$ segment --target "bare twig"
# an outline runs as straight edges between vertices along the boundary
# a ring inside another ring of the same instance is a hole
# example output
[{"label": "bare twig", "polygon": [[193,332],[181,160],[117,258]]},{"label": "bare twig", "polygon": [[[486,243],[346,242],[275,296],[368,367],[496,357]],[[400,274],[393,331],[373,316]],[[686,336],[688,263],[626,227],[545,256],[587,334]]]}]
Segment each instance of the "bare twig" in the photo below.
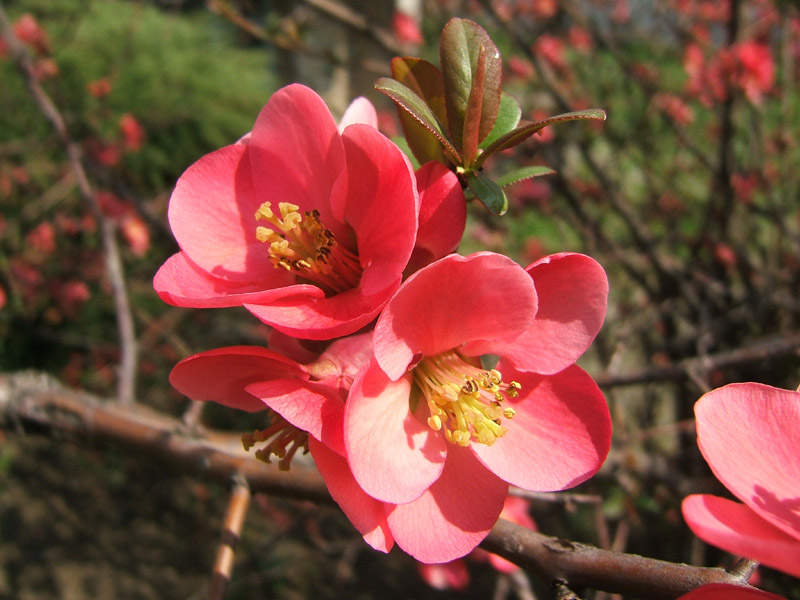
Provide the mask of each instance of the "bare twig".
[{"label": "bare twig", "polygon": [[82,163],[80,149],[70,135],[60,111],[38,82],[30,54],[15,35],[2,3],[0,3],[0,37],[8,46],[12,59],[22,74],[29,92],[40,111],[53,127],[67,154],[70,167],[75,176],[79,192],[100,224],[107,273],[112,289],[120,340],[120,349],[121,361],[119,369],[118,396],[121,402],[132,403],[135,398],[135,384],[137,360],[137,349],[134,324],[124,278],[124,271],[116,240],[114,223],[103,215]]},{"label": "bare twig", "polygon": [[209,600],[223,600],[232,574],[235,547],[239,540],[246,515],[249,507],[251,496],[247,481],[240,476],[236,476],[233,483],[233,487],[225,517],[220,542],[217,551],[209,593]]},{"label": "bare twig", "polygon": [[762,361],[796,353],[800,347],[800,332],[789,332],[781,335],[764,338],[734,350],[683,360],[673,365],[653,366],[625,374],[606,374],[595,377],[598,384],[603,387],[615,387],[638,384],[668,381],[696,380],[697,374],[706,374],[716,369]]},{"label": "bare twig", "polygon": [[[327,503],[332,501],[319,474],[312,468],[296,461],[289,472],[280,471],[277,466],[264,464],[243,451],[237,436],[206,430],[201,437],[189,437],[179,420],[151,411],[140,405],[125,405],[66,390],[44,374],[24,372],[0,377],[0,429],[14,430],[35,428],[69,434],[94,441],[126,447],[178,471],[197,473],[224,483],[238,474],[247,482],[251,490]],[[482,543],[483,547],[527,569],[547,582],[562,580],[577,588],[590,588],[657,600],[672,600],[700,585],[711,583],[746,585],[746,572],[728,572],[722,569],[689,566],[606,550],[545,535],[501,519]]]}]

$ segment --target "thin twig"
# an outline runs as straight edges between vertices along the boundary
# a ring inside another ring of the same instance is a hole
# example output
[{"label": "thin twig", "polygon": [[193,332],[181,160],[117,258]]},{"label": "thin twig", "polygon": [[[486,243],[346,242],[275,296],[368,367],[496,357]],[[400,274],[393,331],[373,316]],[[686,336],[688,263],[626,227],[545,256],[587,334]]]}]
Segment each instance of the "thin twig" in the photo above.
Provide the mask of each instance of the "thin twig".
[{"label": "thin twig", "polygon": [[67,154],[70,167],[75,176],[79,192],[100,224],[107,275],[111,284],[119,333],[121,362],[119,367],[118,396],[121,402],[130,403],[134,401],[137,360],[137,347],[134,324],[124,277],[124,271],[115,235],[115,224],[103,215],[82,163],[80,149],[70,135],[60,111],[38,82],[30,54],[16,36],[3,6],[0,1],[0,38],[5,41],[15,64],[22,74],[29,92],[38,108],[54,129]]},{"label": "thin twig", "polygon": [[251,495],[247,480],[237,474],[234,479],[230,498],[224,521],[220,542],[217,551],[209,593],[209,600],[223,600],[233,571],[235,547],[240,538],[242,529],[251,499]]},{"label": "thin twig", "polygon": [[683,381],[695,378],[699,374],[707,374],[714,370],[737,365],[748,364],[797,353],[800,348],[800,332],[790,332],[780,335],[763,338],[734,350],[683,360],[673,365],[653,366],[624,374],[603,374],[594,378],[601,387],[617,387],[629,385],[669,381]]}]

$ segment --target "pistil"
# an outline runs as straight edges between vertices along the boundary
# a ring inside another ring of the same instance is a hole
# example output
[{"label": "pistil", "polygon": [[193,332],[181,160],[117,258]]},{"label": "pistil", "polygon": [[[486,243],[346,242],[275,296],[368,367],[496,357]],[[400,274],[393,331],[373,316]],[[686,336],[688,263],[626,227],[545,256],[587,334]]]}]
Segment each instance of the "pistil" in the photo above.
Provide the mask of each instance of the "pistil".
[{"label": "pistil", "polygon": [[362,271],[360,263],[357,256],[337,242],[333,233],[322,224],[319,211],[315,210],[301,213],[298,206],[287,202],[280,202],[278,206],[280,217],[274,213],[269,202],[264,202],[255,214],[256,220],[266,220],[272,227],[257,227],[256,236],[260,242],[269,244],[269,260],[277,268],[282,268],[294,273],[299,277],[315,284],[325,291],[327,295],[333,295],[358,286]]},{"label": "pistil", "polygon": [[512,419],[515,413],[514,408],[502,406],[507,399],[518,397],[520,384],[514,381],[504,383],[500,372],[496,369],[486,370],[472,364],[454,349],[432,357],[425,357],[413,369],[414,382],[426,400],[430,414],[427,420],[428,426],[435,431],[442,431],[448,442],[467,447],[473,440],[490,446],[508,431],[502,419]]},{"label": "pistil", "polygon": [[267,442],[263,447],[255,451],[254,456],[263,462],[270,463],[273,456],[279,459],[278,465],[280,470],[289,470],[292,459],[299,450],[303,448],[303,454],[308,453],[308,434],[288,422],[280,415],[270,410],[270,426],[265,429],[243,434],[242,441],[244,449],[248,451],[258,443]]}]

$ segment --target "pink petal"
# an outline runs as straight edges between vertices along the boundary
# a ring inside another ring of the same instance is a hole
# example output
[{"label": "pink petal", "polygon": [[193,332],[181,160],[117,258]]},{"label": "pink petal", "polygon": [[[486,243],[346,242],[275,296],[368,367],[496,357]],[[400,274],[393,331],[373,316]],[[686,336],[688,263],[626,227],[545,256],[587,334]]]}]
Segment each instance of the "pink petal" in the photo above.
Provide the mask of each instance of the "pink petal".
[{"label": "pink petal", "polygon": [[271,299],[269,304],[244,304],[246,308],[259,319],[286,334],[308,339],[321,340],[344,336],[355,332],[374,320],[400,283],[399,277],[393,286],[384,290],[379,294],[369,297],[365,296],[357,289],[347,291],[327,298],[323,296],[321,290],[313,286],[305,286],[317,290],[318,294],[291,295],[287,293],[284,297]]},{"label": "pink petal", "polygon": [[313,363],[306,365],[308,372],[316,379],[329,384],[341,390],[345,399],[355,378],[369,363],[372,356],[372,331],[334,340],[329,346]]},{"label": "pink petal", "polygon": [[283,379],[283,380],[260,381],[247,386],[246,390],[297,428],[307,432],[334,451],[344,455],[343,424],[344,403],[338,394],[315,382]]},{"label": "pink petal", "polygon": [[269,261],[265,245],[257,240],[255,214],[262,202],[259,191],[253,188],[247,153],[249,146],[245,144],[233,144],[206,155],[190,166],[178,181],[169,202],[168,215],[171,228],[181,248],[195,265],[217,278],[246,283],[259,281],[261,289],[273,287],[284,278]]},{"label": "pink petal", "polygon": [[800,446],[800,393],[754,383],[727,385],[704,395],[696,404],[698,444],[702,453],[717,478],[734,494],[760,516],[796,539],[800,540]]},{"label": "pink petal", "polygon": [[581,254],[563,253],[545,257],[526,268],[534,282],[539,301],[535,322],[503,355],[520,369],[545,374],[557,373],[575,362],[591,344],[603,323],[607,307],[608,283],[605,271],[594,259]]},{"label": "pink petal", "polygon": [[518,399],[508,399],[504,406],[514,407],[515,417],[502,421],[509,431],[491,446],[473,442],[470,447],[487,468],[512,485],[534,491],[555,491],[570,488],[593,476],[601,466],[609,451],[611,435],[611,421],[607,404],[601,392],[590,376],[577,366],[572,366],[555,375],[544,376],[516,371],[501,360],[497,367],[503,375],[504,381],[516,380],[522,388]]},{"label": "pink petal", "polygon": [[472,341],[490,340],[489,346],[512,340],[531,323],[536,312],[536,295],[531,279],[521,267],[505,256],[488,252],[481,252],[466,257],[451,255],[431,264],[412,275],[386,306],[376,324],[374,340],[375,356],[382,369],[393,379],[399,378],[417,355],[432,356]]},{"label": "pink petal", "polygon": [[399,283],[414,246],[418,225],[419,200],[413,171],[407,159],[395,144],[372,127],[356,124],[347,128],[342,137],[347,157],[347,167],[349,174],[345,218],[357,235],[359,260],[364,269],[360,285],[361,292],[366,296],[382,295],[385,290],[393,288]]},{"label": "pink petal", "polygon": [[410,412],[409,403],[410,376],[392,382],[373,361],[355,381],[347,401],[345,411],[345,442],[348,460],[356,480],[369,495],[386,502],[397,503],[409,502],[420,496],[441,474],[446,454],[445,442],[442,436],[436,434]]},{"label": "pink petal", "polygon": [[378,122],[377,113],[373,104],[366,97],[358,97],[352,101],[343,115],[338,127],[339,133],[342,133],[347,126],[354,124],[366,124],[378,130]]},{"label": "pink petal", "polygon": [[678,600],[787,600],[780,596],[756,589],[727,584],[709,584],[697,588],[691,592],[680,597]]},{"label": "pink petal", "polygon": [[257,117],[248,145],[254,184],[259,193],[259,203],[269,201],[276,208],[280,202],[290,202],[299,206],[301,211],[318,209],[322,223],[343,243],[348,233],[342,222],[341,213],[346,187],[345,155],[336,124],[323,100],[312,89],[294,83],[275,92]]},{"label": "pink petal", "polygon": [[432,160],[416,171],[417,186],[420,196],[419,228],[415,248],[409,263],[408,272],[412,272],[454,251],[462,238],[466,222],[466,201],[457,176],[441,163]]},{"label": "pink petal", "polygon": [[268,407],[261,400],[246,392],[245,388],[253,382],[271,379],[294,379],[303,380],[309,377],[302,366],[274,352],[263,348],[250,346],[236,346],[207,351],[187,358],[179,362],[170,373],[170,382],[178,391],[194,400],[212,401],[235,408],[251,412],[264,410]]},{"label": "pink petal", "polygon": [[366,494],[358,485],[353,476],[345,459],[312,437],[309,441],[310,451],[331,495],[357,530],[361,533],[368,544],[375,549],[387,553],[395,543],[387,523],[385,505]]},{"label": "pink petal", "polygon": [[[153,285],[160,298],[166,302],[178,306],[197,308],[210,308],[238,306],[248,302],[267,302],[274,298],[289,294],[302,293],[323,296],[322,290],[313,285],[295,285],[290,288],[265,289],[262,281],[233,281],[215,277],[194,264],[183,251],[171,256],[162,266],[155,275]],[[291,285],[294,281],[293,277],[281,269],[282,275],[276,271],[279,276],[271,281],[276,285]]]},{"label": "pink petal", "polygon": [[728,552],[753,559],[768,566],[779,570],[800,578],[800,541],[770,524],[747,506],[730,500],[709,495],[692,495],[684,499],[682,506],[683,515],[689,526],[699,538]]},{"label": "pink petal", "polygon": [[468,554],[485,538],[499,517],[508,489],[508,485],[483,468],[468,451],[455,447],[448,454],[442,475],[421,497],[412,502],[395,506],[388,514],[388,522],[397,544],[410,555],[424,563],[435,563],[448,562]]}]

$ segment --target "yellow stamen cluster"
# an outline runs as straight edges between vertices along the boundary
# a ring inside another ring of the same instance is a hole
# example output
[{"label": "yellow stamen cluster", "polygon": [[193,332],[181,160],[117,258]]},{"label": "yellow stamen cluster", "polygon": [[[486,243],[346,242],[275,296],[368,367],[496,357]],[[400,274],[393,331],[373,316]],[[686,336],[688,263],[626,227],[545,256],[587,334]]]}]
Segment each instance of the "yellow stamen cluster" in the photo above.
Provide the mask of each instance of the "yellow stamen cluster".
[{"label": "yellow stamen cluster", "polygon": [[504,383],[500,372],[495,369],[485,370],[471,364],[454,349],[433,357],[427,357],[414,367],[413,374],[415,384],[426,400],[430,413],[427,423],[433,431],[442,431],[449,442],[466,448],[473,440],[490,446],[508,431],[502,423],[501,418],[512,419],[515,413],[512,407],[502,407],[507,398],[515,398],[519,395],[520,384],[514,381]]},{"label": "yellow stamen cluster", "polygon": [[361,267],[357,257],[337,243],[334,234],[321,223],[319,210],[300,212],[298,206],[287,202],[280,202],[278,206],[280,217],[274,213],[269,202],[264,202],[255,213],[255,220],[266,220],[273,228],[257,226],[256,237],[260,242],[269,244],[269,260],[276,267],[285,269],[316,284],[328,293],[335,294],[357,286],[361,275]]},{"label": "yellow stamen cluster", "polygon": [[258,443],[269,442],[255,452],[254,456],[263,462],[270,463],[272,455],[279,459],[279,470],[289,470],[291,461],[299,449],[303,449],[303,454],[308,453],[308,434],[294,426],[277,413],[270,411],[270,426],[265,429],[243,434],[241,439],[246,452]]}]

